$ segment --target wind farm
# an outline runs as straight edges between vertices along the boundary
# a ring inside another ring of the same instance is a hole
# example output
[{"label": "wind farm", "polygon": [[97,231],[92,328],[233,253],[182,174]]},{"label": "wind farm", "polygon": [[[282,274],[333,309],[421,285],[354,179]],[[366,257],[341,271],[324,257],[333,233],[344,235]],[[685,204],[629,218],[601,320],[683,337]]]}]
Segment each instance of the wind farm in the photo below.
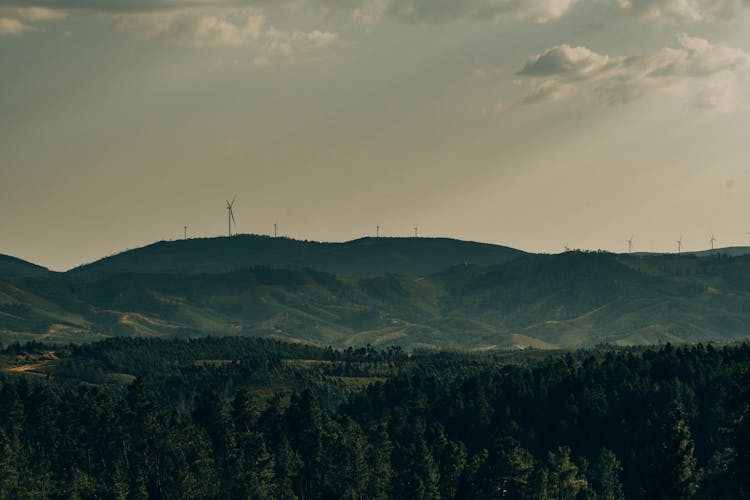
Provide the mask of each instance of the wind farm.
[{"label": "wind farm", "polygon": [[[676,249],[676,254],[680,255],[684,253],[688,255],[699,254],[706,252],[717,252],[727,254],[736,255],[744,253],[745,246],[738,245],[722,248],[715,247],[718,240],[712,231],[709,235],[707,248],[695,248],[685,251],[683,234],[674,242]],[[235,206],[236,196],[233,196],[232,200],[225,200],[225,206],[227,213],[227,236],[237,236],[241,234],[237,229],[235,217]],[[654,255],[671,253],[666,250],[662,251],[646,248],[634,252],[635,233],[625,240],[627,254],[644,255]],[[419,238],[419,227],[413,225],[410,229],[411,235],[405,231],[401,233],[397,231],[390,237]],[[607,247],[606,241],[602,241],[602,245],[586,249],[577,249],[575,250],[599,251]],[[278,232],[278,221],[274,221],[271,235],[275,238],[279,237]],[[381,238],[381,225],[376,224],[374,238]],[[572,251],[572,247],[567,242],[563,247],[564,252]],[[184,226],[184,239],[187,239],[187,230],[188,226]],[[202,237],[210,237],[210,233]],[[363,238],[368,233],[364,231]],[[746,230],[744,234],[750,235]],[[436,237],[449,237],[436,235]],[[253,233],[245,233],[249,236]]]}]

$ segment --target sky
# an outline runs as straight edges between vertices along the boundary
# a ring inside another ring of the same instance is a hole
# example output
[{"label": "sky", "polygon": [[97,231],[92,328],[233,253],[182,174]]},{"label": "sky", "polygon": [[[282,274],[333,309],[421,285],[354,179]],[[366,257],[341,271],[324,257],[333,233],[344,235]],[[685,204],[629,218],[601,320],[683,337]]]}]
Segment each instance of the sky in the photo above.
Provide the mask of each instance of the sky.
[{"label": "sky", "polygon": [[420,236],[441,236],[501,244],[529,251],[557,253],[566,247],[623,252],[632,235],[634,251],[675,251],[681,237],[683,250],[707,249],[712,232],[719,247],[750,244],[750,0],[0,0],[0,251],[59,271],[153,241],[192,237],[226,235],[226,200],[237,196],[234,208],[238,232],[271,234],[275,222],[281,235],[320,241],[343,241],[369,235],[408,236],[418,226]]}]

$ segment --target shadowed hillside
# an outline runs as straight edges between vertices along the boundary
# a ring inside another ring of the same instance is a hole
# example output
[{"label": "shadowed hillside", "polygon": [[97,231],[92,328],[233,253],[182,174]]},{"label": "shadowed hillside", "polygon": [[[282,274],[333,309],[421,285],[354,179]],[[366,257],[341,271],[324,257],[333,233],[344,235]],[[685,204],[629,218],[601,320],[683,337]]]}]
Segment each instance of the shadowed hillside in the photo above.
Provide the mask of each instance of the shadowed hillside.
[{"label": "shadowed hillside", "polygon": [[443,238],[364,238],[343,243],[324,243],[254,235],[239,235],[231,237],[209,238],[159,242],[145,247],[127,251],[71,270],[67,273],[76,279],[90,280],[121,273],[222,273],[254,266],[283,267],[307,267],[337,274],[372,276],[389,273],[414,276],[431,274],[453,265],[468,263],[487,265],[502,263],[524,254],[520,251],[502,246]]},{"label": "shadowed hillside", "polygon": [[43,276],[51,274],[52,272],[45,268],[17,258],[5,255],[0,255],[0,276]]},{"label": "shadowed hillside", "polygon": [[672,252],[665,253],[657,252],[634,252],[630,255],[635,256],[645,257],[652,256],[665,256],[669,255],[676,256],[716,257],[719,256],[738,257],[739,256],[750,255],[750,246],[737,246],[733,247],[726,247],[713,249],[693,251],[682,251],[679,255]]},{"label": "shadowed hillside", "polygon": [[486,266],[463,264],[426,276],[384,274],[377,276],[359,276],[299,268],[252,267],[223,273],[134,273],[105,276],[99,279],[73,280],[63,274],[49,278],[7,277],[0,279],[0,339],[37,339],[62,342],[87,340],[104,336],[160,336],[236,335],[271,337],[337,347],[394,344],[406,347],[455,347],[478,349],[544,348],[589,346],[601,343],[638,345],[668,342],[723,341],[750,337],[750,256],[700,258],[686,254],[645,257],[599,253],[570,252],[557,255],[524,255],[501,264]]}]

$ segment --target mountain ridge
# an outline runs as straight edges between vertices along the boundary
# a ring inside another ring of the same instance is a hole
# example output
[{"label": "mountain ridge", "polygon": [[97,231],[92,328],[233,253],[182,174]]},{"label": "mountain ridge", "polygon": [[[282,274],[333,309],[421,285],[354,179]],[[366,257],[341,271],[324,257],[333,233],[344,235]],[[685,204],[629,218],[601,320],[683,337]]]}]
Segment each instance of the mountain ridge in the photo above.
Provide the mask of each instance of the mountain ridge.
[{"label": "mountain ridge", "polygon": [[297,240],[289,238],[254,235],[238,235],[233,237],[201,238],[158,242],[97,260],[71,269],[65,273],[77,280],[91,280],[115,274],[152,272],[183,273],[221,273],[254,266],[285,267],[305,267],[338,274],[369,276],[385,274],[427,275],[451,266],[468,262],[485,265],[505,262],[526,252],[503,246],[445,238],[362,238],[340,243]]},{"label": "mountain ridge", "polygon": [[121,273],[90,280],[76,280],[65,274],[48,277],[7,277],[0,279],[0,340],[88,341],[105,336],[190,337],[208,335],[232,335],[270,337],[325,346],[399,345],[403,347],[494,349],[586,347],[599,344],[636,345],[676,342],[731,341],[750,336],[750,256],[703,258],[692,255],[667,255],[647,257],[599,252],[569,252],[562,254],[528,254],[494,265],[461,264],[425,276],[386,274],[374,276],[335,274],[309,268],[248,267],[223,273]]},{"label": "mountain ridge", "polygon": [[53,271],[41,266],[19,258],[8,255],[0,254],[0,276],[40,276],[53,274]]}]

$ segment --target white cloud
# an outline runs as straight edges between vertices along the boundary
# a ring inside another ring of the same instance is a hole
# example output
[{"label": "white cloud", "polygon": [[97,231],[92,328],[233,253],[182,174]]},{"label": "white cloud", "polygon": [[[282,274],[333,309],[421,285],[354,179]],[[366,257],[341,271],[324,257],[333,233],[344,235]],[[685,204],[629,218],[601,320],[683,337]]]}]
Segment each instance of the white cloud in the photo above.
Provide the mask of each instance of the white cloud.
[{"label": "white cloud", "polygon": [[616,5],[623,11],[644,20],[658,22],[686,22],[690,23],[715,21],[722,20],[727,21],[746,16],[750,7],[750,3],[746,0],[615,0]]},{"label": "white cloud", "polygon": [[4,7],[0,5],[0,36],[7,35],[12,35],[17,36],[29,31],[34,31],[38,29],[27,22],[34,22],[64,19],[66,16],[64,12],[52,9],[37,7],[26,7],[22,8],[10,7]]},{"label": "white cloud", "polygon": [[257,40],[261,35],[266,19],[260,9],[252,8],[211,10],[205,9],[188,9],[161,12],[126,14],[116,14],[115,18],[120,29],[133,33],[146,40],[157,39],[165,39],[184,45],[191,45],[196,47],[217,46],[239,46],[248,41]]},{"label": "white cloud", "polygon": [[60,20],[66,18],[67,14],[63,11],[59,10],[41,7],[27,7],[23,8],[14,9],[17,16],[28,21],[34,22],[37,21]]},{"label": "white cloud", "polygon": [[22,22],[20,20],[6,17],[0,17],[0,36],[9,35],[20,35],[26,31],[33,30],[33,27]]},{"label": "white cloud", "polygon": [[537,22],[545,22],[562,17],[577,0],[373,0],[340,1],[336,0],[318,0],[322,7],[330,11],[348,12],[358,21],[367,24],[373,24],[384,19],[413,23],[440,23],[463,19],[482,20],[517,19],[530,20]]},{"label": "white cloud", "polygon": [[272,26],[267,26],[267,19],[260,9],[253,7],[248,8],[215,10],[202,8],[184,9],[173,11],[140,13],[114,14],[118,27],[145,40],[158,39],[192,47],[245,46],[255,53],[251,58],[254,64],[263,65],[309,61],[319,57],[322,52],[336,43],[338,35],[331,32],[317,30],[309,31],[285,31]]},{"label": "white cloud", "polygon": [[527,104],[570,98],[585,100],[593,98],[607,104],[619,104],[651,95],[675,96],[689,100],[695,107],[728,110],[739,104],[743,84],[747,79],[750,68],[750,54],[740,49],[712,44],[706,40],[681,33],[677,37],[680,48],[664,48],[649,55],[625,57],[600,54],[585,47],[556,46],[530,58],[518,73],[520,83],[531,85],[532,89],[520,103]]},{"label": "white cloud", "polygon": [[308,61],[314,59],[325,49],[335,44],[338,39],[338,34],[316,30],[310,32],[296,31],[288,32],[271,27],[264,34],[259,54],[254,60],[255,64],[264,65],[277,62],[288,63],[299,61]]},{"label": "white cloud", "polygon": [[[386,19],[406,23],[441,23],[459,20],[529,20],[542,23],[558,19],[570,11],[578,0],[105,0],[0,0],[0,7],[25,8],[62,11],[85,10],[114,14],[127,14],[165,12],[189,9],[206,9],[211,10],[278,7],[296,9],[303,7],[351,17],[359,23],[373,24]],[[737,20],[750,17],[750,0],[590,0],[610,5],[617,12],[647,21],[688,23]]]},{"label": "white cloud", "polygon": [[117,14],[132,13],[165,12],[174,10],[193,9],[232,9],[252,7],[261,8],[276,6],[298,7],[302,5],[332,13],[348,15],[360,22],[369,24],[388,19],[404,22],[447,22],[460,19],[495,20],[504,18],[513,19],[522,19],[544,22],[559,18],[569,10],[576,0],[106,0],[0,0],[0,5],[19,7],[53,7],[59,9],[82,9]]},{"label": "white cloud", "polygon": [[608,56],[598,54],[584,47],[571,47],[567,45],[560,45],[550,49],[529,59],[529,60],[519,74],[535,77],[542,77],[552,75],[570,75],[582,76],[602,71],[610,61]]}]

